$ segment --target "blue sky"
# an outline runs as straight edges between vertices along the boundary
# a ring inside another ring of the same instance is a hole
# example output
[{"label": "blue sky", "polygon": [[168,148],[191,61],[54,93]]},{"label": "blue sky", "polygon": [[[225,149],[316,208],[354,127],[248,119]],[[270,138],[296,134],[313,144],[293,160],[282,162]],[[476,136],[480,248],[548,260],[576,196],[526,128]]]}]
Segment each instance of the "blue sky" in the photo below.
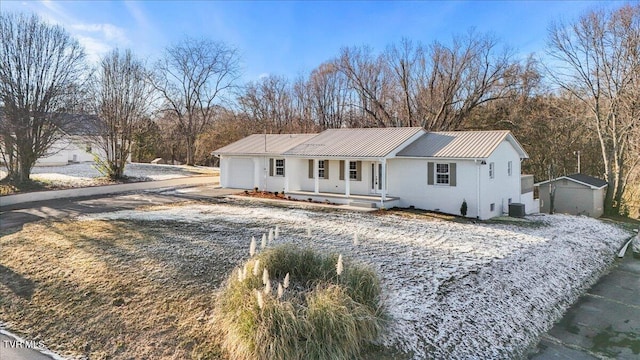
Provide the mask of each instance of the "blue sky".
[{"label": "blue sky", "polygon": [[454,34],[464,33],[472,27],[481,32],[490,32],[523,57],[532,52],[543,56],[547,29],[551,21],[561,19],[573,19],[590,9],[621,6],[624,2],[602,1],[377,1],[305,1],[126,1],[27,1],[1,0],[0,11],[34,12],[50,22],[61,24],[84,45],[91,59],[95,60],[114,47],[129,48],[152,63],[166,46],[186,36],[203,37],[225,42],[238,48],[242,55],[243,80],[254,80],[266,74],[282,75],[290,78],[308,72],[323,62],[336,57],[343,46],[368,45],[378,51],[404,37],[424,43],[435,41],[448,42]]}]

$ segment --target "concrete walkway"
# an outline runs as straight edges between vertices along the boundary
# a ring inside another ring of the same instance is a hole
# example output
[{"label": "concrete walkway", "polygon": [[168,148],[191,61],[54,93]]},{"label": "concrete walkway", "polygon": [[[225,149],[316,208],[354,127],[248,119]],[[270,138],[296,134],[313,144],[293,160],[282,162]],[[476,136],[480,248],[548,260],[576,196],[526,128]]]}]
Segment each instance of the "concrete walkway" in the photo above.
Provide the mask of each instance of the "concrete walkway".
[{"label": "concrete walkway", "polygon": [[640,259],[634,258],[630,248],[623,259],[617,260],[617,264],[609,273],[605,275],[584,295],[568,310],[563,319],[554,326],[548,333],[544,335],[538,346],[538,352],[529,358],[539,360],[562,359],[640,359]]}]

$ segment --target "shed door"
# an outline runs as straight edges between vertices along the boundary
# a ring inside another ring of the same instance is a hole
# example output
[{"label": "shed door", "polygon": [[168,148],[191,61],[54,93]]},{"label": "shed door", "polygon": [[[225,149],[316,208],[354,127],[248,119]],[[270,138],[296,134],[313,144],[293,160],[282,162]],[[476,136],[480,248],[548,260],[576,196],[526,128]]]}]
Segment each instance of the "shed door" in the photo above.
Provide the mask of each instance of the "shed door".
[{"label": "shed door", "polygon": [[252,189],[254,186],[254,165],[252,159],[244,158],[232,158],[229,162],[229,166],[228,187],[234,188],[247,189]]}]

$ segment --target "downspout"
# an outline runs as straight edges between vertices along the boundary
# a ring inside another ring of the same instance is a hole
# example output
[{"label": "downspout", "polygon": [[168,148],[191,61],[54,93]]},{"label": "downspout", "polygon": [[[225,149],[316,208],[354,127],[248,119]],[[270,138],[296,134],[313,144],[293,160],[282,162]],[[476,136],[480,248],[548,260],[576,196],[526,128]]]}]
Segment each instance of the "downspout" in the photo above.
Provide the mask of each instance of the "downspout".
[{"label": "downspout", "polygon": [[264,161],[263,163],[264,165],[263,169],[264,175],[264,191],[268,191],[268,178],[269,166],[269,162],[267,157],[263,157]]},{"label": "downspout", "polygon": [[481,171],[480,173],[480,168],[482,164],[479,160],[478,161],[477,159],[473,161],[476,163],[477,169],[476,193],[476,208],[477,206],[476,214],[477,214],[476,218],[479,219],[480,217],[480,177]]},{"label": "downspout", "polygon": [[[521,157],[520,161],[520,165],[518,175],[519,173],[519,185],[520,183],[519,190],[519,203],[522,203],[522,198],[521,200],[522,194],[522,161],[523,159]],[[512,170],[513,172],[513,169]]]}]

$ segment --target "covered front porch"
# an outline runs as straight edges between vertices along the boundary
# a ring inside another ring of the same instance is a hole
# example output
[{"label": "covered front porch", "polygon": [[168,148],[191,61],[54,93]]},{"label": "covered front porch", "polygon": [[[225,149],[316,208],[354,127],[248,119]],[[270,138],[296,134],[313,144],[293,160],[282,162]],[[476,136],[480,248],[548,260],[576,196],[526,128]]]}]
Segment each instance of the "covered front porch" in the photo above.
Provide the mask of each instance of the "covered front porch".
[{"label": "covered front porch", "polygon": [[368,207],[387,208],[395,206],[399,199],[387,196],[387,159],[383,158],[287,158],[285,163],[284,192],[293,198],[304,200],[311,199],[315,201]]},{"label": "covered front porch", "polygon": [[347,195],[339,193],[304,191],[287,191],[286,195],[298,200],[310,200],[318,202],[326,202],[360,207],[373,208],[391,208],[398,205],[399,198],[386,196],[383,199],[382,195]]}]

